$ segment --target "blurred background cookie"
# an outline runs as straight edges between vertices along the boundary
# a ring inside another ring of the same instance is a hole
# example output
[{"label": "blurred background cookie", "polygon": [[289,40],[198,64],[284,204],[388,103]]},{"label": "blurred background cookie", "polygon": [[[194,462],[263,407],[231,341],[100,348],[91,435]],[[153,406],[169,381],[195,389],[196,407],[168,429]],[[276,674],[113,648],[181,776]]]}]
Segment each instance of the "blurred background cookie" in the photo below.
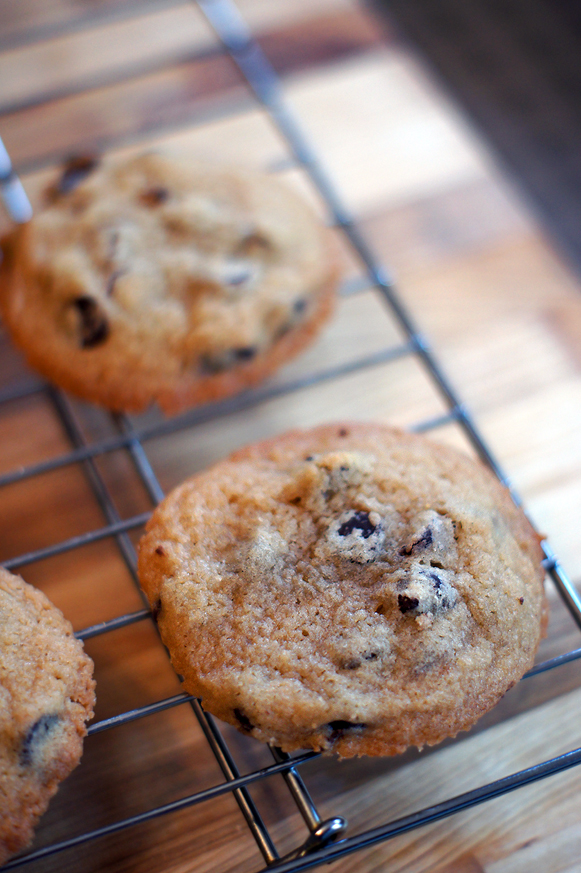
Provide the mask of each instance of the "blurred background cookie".
[{"label": "blurred background cookie", "polygon": [[84,653],[82,643],[74,638],[71,625],[40,591],[27,584],[23,580],[0,568],[0,863],[26,846],[32,839],[36,822],[46,809],[59,784],[78,765],[82,752],[82,740],[86,733],[86,723],[92,716],[95,699],[92,660]]},{"label": "blurred background cookie", "polygon": [[0,308],[14,340],[23,349],[30,363],[54,382],[81,397],[115,410],[140,411],[155,401],[168,414],[196,404],[229,396],[264,379],[310,342],[332,310],[339,263],[330,233],[297,194],[272,176],[149,153],[113,166],[88,157],[69,162],[59,182],[50,188],[47,208],[13,234],[6,244],[0,302]]}]

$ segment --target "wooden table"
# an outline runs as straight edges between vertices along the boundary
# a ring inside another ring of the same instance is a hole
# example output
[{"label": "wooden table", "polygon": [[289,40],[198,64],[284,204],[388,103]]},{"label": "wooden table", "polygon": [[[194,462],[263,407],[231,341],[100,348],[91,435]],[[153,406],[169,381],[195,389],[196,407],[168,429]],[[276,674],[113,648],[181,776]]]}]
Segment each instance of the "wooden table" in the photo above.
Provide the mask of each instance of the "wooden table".
[{"label": "wooden table", "polygon": [[[380,264],[390,264],[402,300],[492,450],[574,581],[581,581],[581,299],[578,280],[544,239],[524,199],[497,170],[486,146],[438,89],[411,50],[351,0],[240,0],[240,8],[282,79],[286,96],[317,157]],[[28,369],[3,335],[0,355],[0,474],[16,471],[15,481],[0,488],[0,557],[47,593],[79,630],[143,609],[131,572],[132,550],[156,493],[139,479],[123,428],[148,432],[142,446],[164,491],[245,442],[287,429],[344,417],[416,426],[447,415],[448,405],[418,356],[406,353],[382,364],[380,355],[406,341],[400,325],[369,283],[363,264],[340,231],[348,278],[336,317],[318,343],[268,385],[265,399],[165,430],[155,411],[128,422],[49,392]],[[248,89],[196,5],[175,0],[87,0],[2,0],[0,132],[35,208],[60,159],[71,153],[99,148],[120,155],[162,145],[278,171],[305,193],[328,220],[329,211]],[[429,752],[410,752],[396,759],[342,762],[318,758],[300,768],[322,816],[345,815],[351,836],[581,746],[579,667],[574,663],[521,682],[472,733]],[[574,769],[337,861],[335,871],[394,871],[442,873],[573,873],[581,868],[581,771]],[[220,784],[222,776],[190,707],[185,704],[88,737],[82,764],[60,790],[39,828],[33,850]],[[230,793],[31,863],[30,871],[113,871],[117,873],[256,872],[264,862]],[[149,619],[86,640],[99,683],[96,721],[179,693],[180,688]],[[250,791],[281,855],[299,845],[308,834],[281,777],[259,781]],[[539,661],[580,646],[579,631],[549,581],[552,618]],[[267,750],[226,727],[223,732],[242,774],[273,763]],[[65,455],[82,442],[122,447],[29,476],[37,464]],[[112,535],[75,545],[70,539],[127,519],[126,561]],[[457,422],[433,428],[433,438],[474,451]],[[291,391],[292,383],[337,368],[345,374]],[[104,511],[94,494],[104,483],[111,498]],[[66,547],[50,557],[37,552],[60,542]],[[358,361],[378,354],[373,366],[358,367]],[[25,562],[9,559],[35,551]]]}]

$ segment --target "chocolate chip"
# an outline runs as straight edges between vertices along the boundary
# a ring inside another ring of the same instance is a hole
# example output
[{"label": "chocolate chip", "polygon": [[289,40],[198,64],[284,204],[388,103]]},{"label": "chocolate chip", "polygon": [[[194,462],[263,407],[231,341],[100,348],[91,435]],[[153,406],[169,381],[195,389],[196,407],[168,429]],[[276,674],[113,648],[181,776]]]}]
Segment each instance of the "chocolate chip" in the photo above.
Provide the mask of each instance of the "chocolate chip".
[{"label": "chocolate chip", "polygon": [[368,512],[356,511],[353,516],[341,525],[338,530],[338,535],[345,537],[352,533],[355,529],[360,530],[363,538],[366,539],[374,533],[377,527],[371,523]]},{"label": "chocolate chip", "polygon": [[107,244],[109,260],[115,257],[120,240],[120,233],[117,228],[113,228],[108,232],[107,237]]},{"label": "chocolate chip", "polygon": [[363,652],[359,658],[354,657],[349,660],[343,661],[340,665],[341,668],[347,670],[354,670],[361,667],[363,661],[373,661],[377,660],[379,656],[377,652],[371,650],[371,652]]},{"label": "chocolate chip", "polygon": [[454,605],[448,594],[450,594],[452,590],[449,585],[447,586],[436,573],[428,573],[428,577],[432,582],[436,594],[438,610],[443,610],[450,609],[450,607]]},{"label": "chocolate chip", "polygon": [[106,317],[96,300],[88,296],[83,296],[73,300],[73,305],[76,309],[80,318],[80,340],[82,348],[90,348],[100,344],[106,340],[109,334],[109,325]]},{"label": "chocolate chip", "polygon": [[[364,511],[346,510],[339,515],[331,524],[325,533],[325,540],[335,553],[343,559],[359,564],[367,564],[379,559],[385,538],[385,534],[379,514]],[[335,493],[335,489],[322,492],[325,499]],[[339,476],[345,475],[336,468]]]},{"label": "chocolate chip", "polygon": [[361,665],[361,660],[354,659],[341,664],[342,668],[348,670],[353,670],[359,668]]},{"label": "chocolate chip", "polygon": [[111,274],[107,282],[106,289],[106,294],[108,297],[113,295],[114,290],[117,279],[121,277],[127,271],[124,269],[118,269]]},{"label": "chocolate chip", "polygon": [[155,553],[160,556],[165,556],[165,551],[161,545],[158,545],[155,550]]},{"label": "chocolate chip", "polygon": [[274,339],[277,340],[281,339],[289,333],[295,326],[295,321],[287,322],[280,325],[276,330],[274,334]]},{"label": "chocolate chip", "polygon": [[242,730],[246,732],[250,732],[254,729],[253,725],[246,715],[239,709],[235,707],[234,711],[234,715],[239,723]]},{"label": "chocolate chip", "polygon": [[199,363],[200,368],[202,372],[207,375],[215,375],[228,369],[229,364],[225,361],[223,357],[214,357],[208,354],[201,356]]},{"label": "chocolate chip", "polygon": [[340,437],[344,437],[348,436],[348,430],[344,428],[341,428],[338,432],[338,436]]},{"label": "chocolate chip", "polygon": [[524,603],[524,596],[523,598],[522,596],[518,598],[520,604],[523,605]]},{"label": "chocolate chip", "polygon": [[403,544],[399,549],[399,555],[403,557],[419,557],[422,563],[427,563],[442,570],[454,564],[457,559],[457,549],[454,530],[454,522],[446,515],[433,509],[429,509],[419,513],[412,518],[408,534]]},{"label": "chocolate chip", "polygon": [[398,606],[401,612],[404,614],[413,610],[417,609],[419,605],[419,599],[415,597],[410,597],[403,594],[398,594]]},{"label": "chocolate chip", "polygon": [[437,574],[429,572],[428,577],[432,582],[438,599],[438,607],[442,610],[448,610],[453,604],[453,603],[448,595],[452,592],[450,585],[443,582]]},{"label": "chocolate chip", "polygon": [[65,164],[62,175],[56,187],[57,194],[67,194],[74,190],[78,185],[85,178],[99,165],[100,159],[94,155],[80,155],[69,158]]},{"label": "chocolate chip", "polygon": [[140,193],[139,199],[142,204],[150,207],[154,207],[167,201],[170,197],[170,193],[168,189],[163,187],[152,187]]},{"label": "chocolate chip", "polygon": [[254,232],[245,236],[240,242],[236,249],[235,254],[249,257],[255,256],[259,256],[270,251],[272,247],[270,241],[264,236],[258,232]]},{"label": "chocolate chip", "polygon": [[31,727],[26,734],[22,742],[19,757],[19,761],[22,766],[30,766],[33,762],[36,750],[41,746],[55,725],[59,720],[59,716],[55,714],[41,716]]},{"label": "chocolate chip", "polygon": [[401,556],[408,556],[415,552],[429,548],[433,543],[433,534],[432,529],[428,527],[421,535],[420,537],[409,545],[401,548],[399,552]]},{"label": "chocolate chip", "polygon": [[249,281],[253,277],[254,273],[250,268],[241,267],[238,271],[232,272],[225,277],[225,283],[230,286],[235,287],[242,285]]},{"label": "chocolate chip", "polygon": [[235,349],[234,354],[235,358],[240,361],[246,361],[250,360],[255,357],[258,351],[256,347],[249,346]]},{"label": "chocolate chip", "polygon": [[302,314],[303,314],[307,306],[307,299],[300,298],[293,303],[291,310],[287,319],[278,326],[275,332],[275,339],[280,339],[296,328],[298,323],[300,323]]},{"label": "chocolate chip", "polygon": [[364,723],[355,723],[345,720],[335,720],[328,723],[329,728],[330,728],[334,731],[342,731],[351,729],[362,728],[366,726]]},{"label": "chocolate chip", "polygon": [[309,455],[305,457],[305,461],[308,462],[310,462],[314,460],[314,456],[313,455]]},{"label": "chocolate chip", "polygon": [[398,595],[398,605],[402,613],[409,613],[415,616],[423,614],[430,614],[434,616],[439,616],[454,607],[458,599],[458,594],[453,584],[455,575],[450,571],[442,570],[439,574],[429,570],[421,563],[414,563],[405,577],[398,582],[398,588],[402,593]]},{"label": "chocolate chip", "polygon": [[367,726],[363,723],[356,723],[345,720],[335,720],[328,723],[327,727],[331,730],[330,742],[334,742],[344,736],[348,732],[364,729]]},{"label": "chocolate chip", "polygon": [[258,353],[258,349],[252,345],[214,354],[206,354],[201,357],[200,362],[200,367],[203,373],[208,374],[217,374],[227,370],[239,363],[249,361],[255,357]]}]

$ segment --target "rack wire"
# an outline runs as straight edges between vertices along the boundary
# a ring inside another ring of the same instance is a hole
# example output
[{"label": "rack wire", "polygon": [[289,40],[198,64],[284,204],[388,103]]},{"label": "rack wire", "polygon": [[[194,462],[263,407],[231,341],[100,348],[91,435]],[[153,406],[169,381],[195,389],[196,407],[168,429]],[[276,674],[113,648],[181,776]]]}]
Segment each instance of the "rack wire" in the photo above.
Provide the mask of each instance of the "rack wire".
[{"label": "rack wire", "polygon": [[[424,433],[453,422],[461,428],[478,455],[510,489],[516,503],[520,500],[434,355],[425,336],[420,333],[398,295],[385,269],[381,266],[329,180],[321,157],[315,153],[285,101],[282,83],[231,0],[198,0],[198,6],[211,24],[221,44],[242,73],[255,100],[261,105],[288,148],[291,163],[305,171],[325,204],[332,223],[342,233],[364,269],[364,278],[345,283],[341,292],[345,297],[373,287],[404,335],[404,341],[351,361],[247,392],[229,400],[194,409],[175,418],[137,425],[126,415],[112,415],[115,436],[87,441],[70,401],[62,392],[35,379],[5,389],[0,395],[0,412],[12,401],[42,393],[49,400],[66,433],[71,448],[60,455],[0,475],[0,489],[70,466],[81,468],[107,522],[90,531],[11,558],[3,564],[9,571],[97,542],[112,538],[137,587],[136,556],[130,533],[143,527],[150,511],[121,519],[112,494],[96,460],[116,451],[125,452],[154,507],[164,495],[146,448],[149,441],[257,406],[276,397],[290,396],[304,389],[407,357],[418,360],[446,404],[446,413],[416,423],[413,430]],[[269,870],[279,873],[310,869],[446,817],[581,763],[580,747],[403,817],[354,835],[348,835],[348,823],[339,815],[323,820],[300,773],[300,766],[317,756],[312,751],[291,756],[272,748],[272,764],[242,774],[218,723],[203,710],[198,700],[183,692],[102,720],[89,727],[89,737],[179,706],[191,707],[222,773],[224,780],[206,789],[35,850],[9,861],[3,869],[15,869],[83,844],[227,794],[233,795]],[[273,776],[282,778],[305,823],[308,835],[293,851],[281,857],[248,788]],[[14,221],[26,221],[32,212],[23,189],[3,146],[0,150],[0,185],[5,204]],[[547,542],[543,542],[545,566],[576,624],[581,628],[581,599]],[[84,641],[153,618],[145,602],[142,608],[86,628],[75,634]],[[527,674],[529,678],[581,658],[580,647],[537,665]]]}]

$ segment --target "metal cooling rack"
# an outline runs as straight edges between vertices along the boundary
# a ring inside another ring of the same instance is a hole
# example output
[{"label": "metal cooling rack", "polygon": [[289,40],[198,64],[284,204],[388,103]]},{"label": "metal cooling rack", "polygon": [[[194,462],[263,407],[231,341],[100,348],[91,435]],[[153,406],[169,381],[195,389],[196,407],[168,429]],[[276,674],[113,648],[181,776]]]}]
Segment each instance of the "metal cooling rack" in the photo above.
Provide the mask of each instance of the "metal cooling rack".
[{"label": "metal cooling rack", "polygon": [[[41,392],[49,399],[66,433],[71,447],[67,453],[0,476],[0,488],[70,465],[80,465],[108,522],[100,528],[5,561],[4,566],[10,570],[105,539],[114,538],[120,553],[137,586],[136,553],[128,532],[142,527],[150,512],[121,519],[109,488],[96,463],[96,458],[121,450],[127,453],[154,507],[164,496],[145,448],[149,440],[186,429],[347,374],[410,356],[417,358],[448,407],[443,415],[416,423],[414,431],[425,432],[452,422],[460,426],[479,456],[508,488],[510,484],[433,354],[425,337],[421,335],[396,293],[387,273],[379,264],[330,183],[319,156],[314,153],[284,98],[280,81],[231,0],[198,0],[198,5],[210,23],[222,45],[243,74],[256,101],[261,104],[287,145],[290,164],[304,169],[325,203],[335,226],[342,231],[365,272],[365,279],[346,283],[342,290],[344,296],[374,287],[405,336],[404,342],[350,362],[246,393],[232,399],[193,410],[176,418],[138,427],[125,415],[111,416],[116,436],[88,442],[67,397],[59,390],[35,380],[0,391],[0,415],[8,402]],[[308,752],[291,756],[271,748],[273,764],[242,775],[215,719],[203,711],[198,700],[185,694],[179,694],[98,722],[89,728],[89,736],[183,704],[192,707],[208,744],[224,775],[223,781],[210,788],[12,859],[1,869],[8,870],[23,867],[35,861],[229,793],[234,796],[263,857],[266,869],[280,873],[309,869],[438,820],[581,763],[581,747],[383,825],[348,837],[347,822],[339,816],[322,820],[299,771],[302,764],[318,755]],[[303,842],[291,853],[280,857],[267,827],[248,790],[251,785],[274,775],[283,778],[309,832]],[[0,142],[0,187],[5,204],[14,221],[26,221],[31,213],[30,204]],[[577,625],[581,628],[581,600],[548,544],[544,543],[545,567]],[[144,608],[86,628],[76,635],[85,640],[152,617],[148,608]],[[551,670],[581,657],[581,647],[537,665],[526,677]],[[515,503],[521,501],[511,488]]]}]

